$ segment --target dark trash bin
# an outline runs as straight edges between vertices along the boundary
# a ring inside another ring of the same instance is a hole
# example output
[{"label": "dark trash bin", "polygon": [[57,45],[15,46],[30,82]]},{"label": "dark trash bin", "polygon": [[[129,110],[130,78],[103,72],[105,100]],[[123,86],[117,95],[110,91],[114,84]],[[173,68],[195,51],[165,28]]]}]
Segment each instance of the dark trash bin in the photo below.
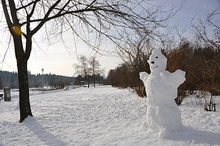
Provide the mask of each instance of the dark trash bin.
[{"label": "dark trash bin", "polygon": [[4,88],[4,101],[11,101],[11,99],[10,88]]}]

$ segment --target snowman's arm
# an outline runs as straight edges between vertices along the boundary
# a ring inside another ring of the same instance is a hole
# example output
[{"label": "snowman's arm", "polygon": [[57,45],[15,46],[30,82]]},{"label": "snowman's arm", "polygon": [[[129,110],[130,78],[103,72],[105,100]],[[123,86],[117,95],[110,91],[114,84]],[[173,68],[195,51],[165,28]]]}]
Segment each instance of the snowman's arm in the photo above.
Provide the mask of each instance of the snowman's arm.
[{"label": "snowman's arm", "polygon": [[186,75],[185,71],[180,70],[176,70],[174,73],[174,80],[178,80],[180,85],[181,84],[185,81],[185,73]]},{"label": "snowman's arm", "polygon": [[184,78],[185,80],[185,76],[186,72],[179,69],[174,72],[177,74],[179,75],[177,76]]},{"label": "snowman's arm", "polygon": [[139,74],[140,78],[144,83],[145,81],[145,79],[146,81],[149,75],[148,73],[144,72],[140,72]]}]

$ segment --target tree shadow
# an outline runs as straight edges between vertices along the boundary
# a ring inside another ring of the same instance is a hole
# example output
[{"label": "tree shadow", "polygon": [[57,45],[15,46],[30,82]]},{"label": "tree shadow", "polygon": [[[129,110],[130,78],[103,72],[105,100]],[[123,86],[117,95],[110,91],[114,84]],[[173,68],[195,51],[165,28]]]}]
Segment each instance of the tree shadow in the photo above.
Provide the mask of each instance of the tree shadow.
[{"label": "tree shadow", "polygon": [[33,117],[29,117],[25,119],[24,124],[26,126],[43,142],[47,145],[50,146],[65,146],[68,144],[59,139],[57,137],[46,130],[45,129],[41,124],[39,124],[37,120]]},{"label": "tree shadow", "polygon": [[174,133],[170,135],[165,137],[165,139],[167,139],[175,141],[188,141],[193,143],[194,144],[200,144],[200,143],[204,144],[215,145],[219,145],[220,143],[220,133],[216,133],[205,131],[198,130],[183,126],[182,130],[177,133]]}]

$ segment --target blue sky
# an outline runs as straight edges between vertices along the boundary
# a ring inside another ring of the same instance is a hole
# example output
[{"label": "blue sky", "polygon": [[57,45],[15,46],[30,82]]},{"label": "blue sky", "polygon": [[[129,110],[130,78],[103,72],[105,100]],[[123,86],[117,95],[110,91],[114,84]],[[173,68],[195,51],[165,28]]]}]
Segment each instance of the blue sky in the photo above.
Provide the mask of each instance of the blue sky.
[{"label": "blue sky", "polygon": [[[29,60],[28,68],[33,74],[42,73],[41,69],[44,68],[44,73],[50,73],[54,74],[71,76],[74,75],[75,70],[72,65],[77,62],[77,55],[84,55],[90,57],[95,54],[91,49],[81,43],[76,44],[78,48],[77,51],[70,46],[69,48],[65,48],[62,43],[56,43],[55,45],[49,46],[43,43],[39,40],[33,40],[39,43],[40,47],[36,46],[34,47],[33,51]],[[180,29],[183,28],[190,33],[190,28],[192,17],[201,18],[205,18],[209,12],[211,12],[218,7],[220,7],[220,0],[185,0],[184,4],[179,12],[173,17],[171,22],[174,23],[178,22]],[[0,67],[1,70],[13,71],[17,70],[16,66],[16,62],[13,49],[13,45],[11,45],[9,50],[6,55],[4,62],[1,62]],[[109,57],[97,55],[97,60],[101,63],[101,68],[105,68],[106,74],[110,69],[114,69],[118,64],[122,63],[121,59],[116,57]],[[171,5],[175,5],[178,7],[183,0],[167,0],[167,6]],[[1,46],[0,61],[3,60],[6,49]],[[102,47],[106,49],[107,48],[113,48],[113,46],[108,46],[108,44],[103,44]],[[72,41],[70,37],[66,36],[67,41]]]}]

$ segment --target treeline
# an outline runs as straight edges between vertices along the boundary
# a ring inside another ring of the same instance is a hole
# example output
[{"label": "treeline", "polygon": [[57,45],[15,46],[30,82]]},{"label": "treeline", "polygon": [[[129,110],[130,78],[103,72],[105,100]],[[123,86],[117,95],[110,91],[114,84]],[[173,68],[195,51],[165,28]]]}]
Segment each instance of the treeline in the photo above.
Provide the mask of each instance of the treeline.
[{"label": "treeline", "polygon": [[179,49],[173,50],[167,54],[168,61],[167,68],[168,71],[173,72],[177,69],[182,69],[180,70],[186,71],[186,81],[179,88],[179,90],[186,90],[190,91],[199,90],[206,91],[211,93],[214,95],[219,95],[220,93],[220,47],[216,48],[211,46],[202,47],[198,47],[196,48],[188,43],[183,44]]},{"label": "treeline", "polygon": [[[58,87],[58,88],[65,85],[69,85],[74,83],[75,79],[74,77],[70,77],[57,75],[53,74],[40,74],[34,75],[29,73],[28,75],[29,81],[29,86],[30,88],[35,87],[43,87],[45,86]],[[17,72],[0,71],[0,89],[5,88],[3,87],[18,88],[18,76]]]},{"label": "treeline", "polygon": [[[215,48],[211,46],[201,47],[193,45],[189,43],[183,43],[180,47],[170,50],[162,50],[163,54],[167,57],[168,61],[167,62],[167,71],[173,72],[178,69],[180,69],[186,72],[186,80],[178,89],[178,95],[184,97],[185,91],[194,91],[196,90],[207,91],[213,94],[213,95],[220,94],[220,48]],[[144,86],[142,82],[139,78],[139,72],[144,71],[150,73],[149,65],[148,65],[147,61],[149,57],[150,53],[149,54],[139,55],[132,61],[124,63],[119,66],[113,70],[110,71],[107,77],[107,82],[113,86],[122,88],[131,87],[140,97],[146,96]]]}]

